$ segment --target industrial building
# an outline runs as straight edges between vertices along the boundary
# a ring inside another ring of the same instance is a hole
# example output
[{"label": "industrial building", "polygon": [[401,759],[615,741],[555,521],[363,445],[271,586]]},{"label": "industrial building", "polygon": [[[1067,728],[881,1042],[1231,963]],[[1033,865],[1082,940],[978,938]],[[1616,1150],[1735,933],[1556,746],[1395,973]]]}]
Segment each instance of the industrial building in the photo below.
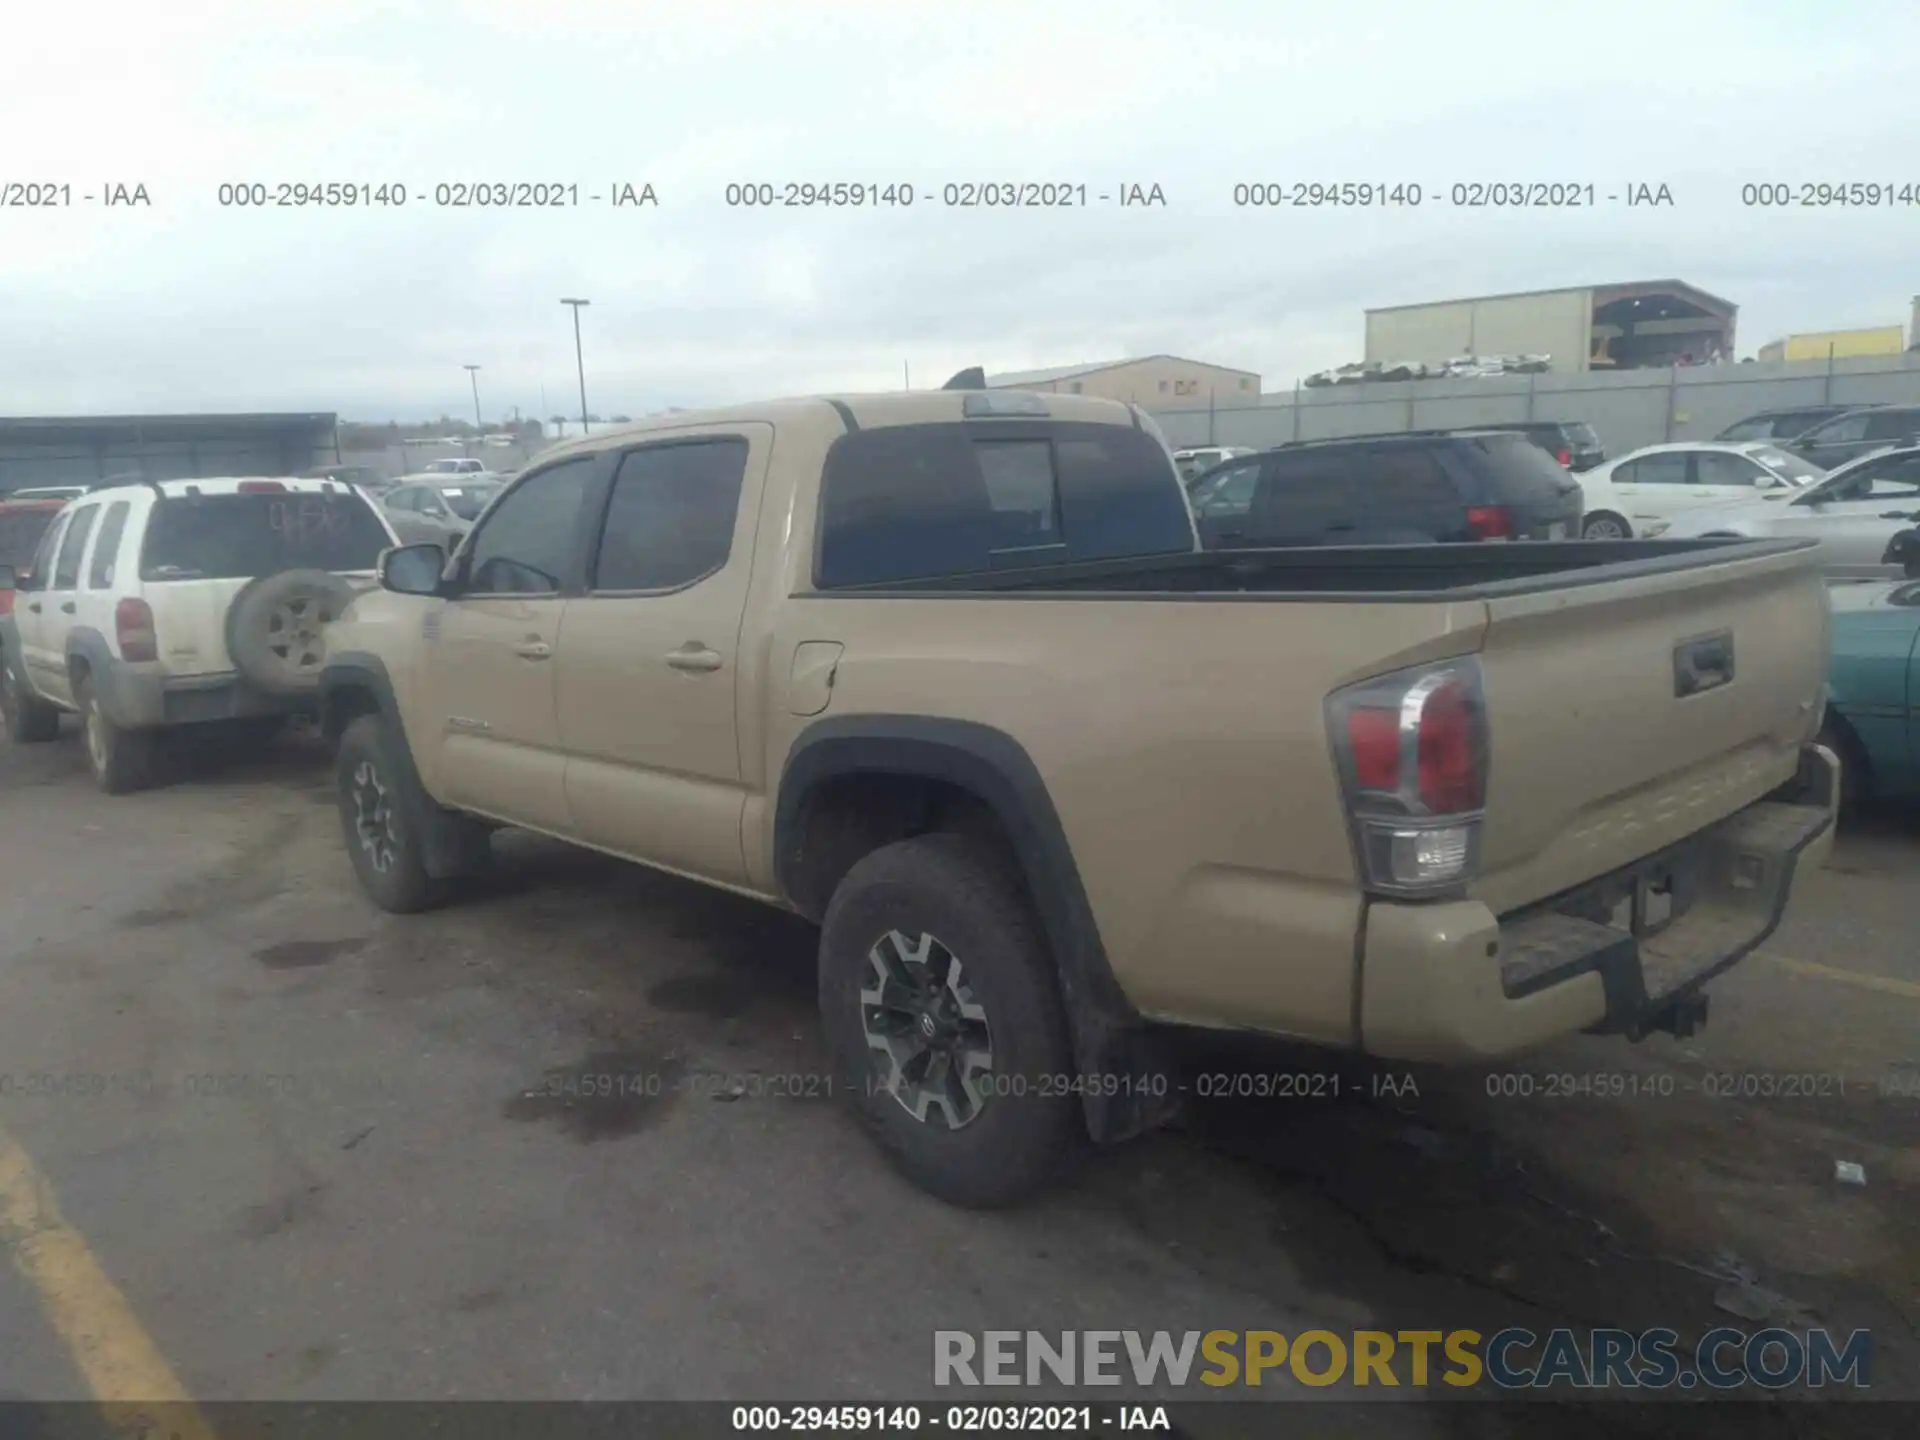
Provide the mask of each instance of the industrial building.
[{"label": "industrial building", "polygon": [[252,413],[226,414],[60,417],[0,417],[0,495],[23,487],[83,484],[126,475],[158,480],[228,475],[287,475],[339,458],[335,413]]},{"label": "industrial building", "polygon": [[1262,377],[1255,373],[1164,354],[1143,357],[990,375],[985,382],[993,388],[1080,394],[1146,405],[1185,405],[1195,407],[1258,404]]},{"label": "industrial building", "polygon": [[1902,327],[1897,325],[1793,334],[1760,346],[1756,359],[1763,362],[1839,359],[1873,355],[1897,355],[1905,349],[1905,337]]},{"label": "industrial building", "polygon": [[1496,295],[1367,310],[1365,361],[1390,366],[1406,362],[1436,366],[1460,356],[1548,355],[1552,372],[1562,373],[1664,366],[1733,357],[1736,305],[1681,281],[1671,279]]}]

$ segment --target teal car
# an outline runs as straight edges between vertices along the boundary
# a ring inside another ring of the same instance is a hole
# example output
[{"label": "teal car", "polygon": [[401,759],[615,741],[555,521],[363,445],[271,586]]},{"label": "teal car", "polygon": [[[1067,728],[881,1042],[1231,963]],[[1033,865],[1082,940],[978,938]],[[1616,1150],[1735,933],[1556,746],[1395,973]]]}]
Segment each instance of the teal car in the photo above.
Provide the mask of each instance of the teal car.
[{"label": "teal car", "polygon": [[1839,583],[1828,587],[1833,619],[1832,652],[1823,740],[1840,755],[1843,766],[1843,799],[1854,802],[1869,796],[1899,800],[1920,799],[1920,611],[1920,579],[1891,582]]}]

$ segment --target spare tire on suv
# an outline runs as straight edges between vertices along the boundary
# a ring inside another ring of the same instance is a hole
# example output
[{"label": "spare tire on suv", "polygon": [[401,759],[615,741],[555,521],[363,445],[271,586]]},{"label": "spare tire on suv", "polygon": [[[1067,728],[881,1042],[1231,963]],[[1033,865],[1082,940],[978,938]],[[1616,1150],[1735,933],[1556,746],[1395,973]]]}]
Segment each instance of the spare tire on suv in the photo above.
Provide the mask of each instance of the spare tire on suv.
[{"label": "spare tire on suv", "polygon": [[226,641],[234,666],[245,679],[266,693],[282,696],[301,696],[317,692],[321,668],[325,659],[325,629],[356,598],[357,590],[340,576],[318,569],[295,569],[253,579],[235,595],[227,614]]}]

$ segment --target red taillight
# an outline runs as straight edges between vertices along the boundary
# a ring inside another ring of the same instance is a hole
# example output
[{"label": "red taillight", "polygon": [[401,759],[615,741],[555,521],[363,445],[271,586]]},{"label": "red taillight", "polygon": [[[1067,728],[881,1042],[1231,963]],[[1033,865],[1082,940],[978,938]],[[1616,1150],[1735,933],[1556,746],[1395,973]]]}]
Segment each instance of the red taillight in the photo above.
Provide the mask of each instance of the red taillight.
[{"label": "red taillight", "polygon": [[1561,466],[1567,468],[1571,468],[1572,460],[1571,450],[1563,448],[1556,452],[1556,459]]},{"label": "red taillight", "polygon": [[14,591],[10,589],[0,591],[0,619],[11,614],[14,606]]},{"label": "red taillight", "polygon": [[152,611],[145,601],[135,598],[127,598],[119,601],[115,608],[116,636],[122,659],[131,662],[149,662],[157,659],[157,639]]},{"label": "red taillight", "polygon": [[1328,718],[1364,881],[1374,892],[1420,898],[1455,892],[1478,871],[1480,817],[1486,790],[1488,744],[1479,664],[1469,658],[1390,674],[1335,692],[1328,700]]},{"label": "red taillight", "polygon": [[1480,809],[1482,799],[1477,712],[1468,688],[1454,680],[1424,692],[1411,728],[1416,770],[1404,787],[1401,769],[1405,748],[1402,707],[1355,707],[1346,712],[1346,737],[1355,783],[1359,790],[1414,798],[1428,814],[1449,815]]},{"label": "red taillight", "polygon": [[1421,803],[1434,814],[1456,814],[1479,809],[1482,801],[1475,707],[1465,687],[1455,681],[1449,681],[1430,693],[1420,713],[1417,735],[1418,776],[1417,788]]},{"label": "red taillight", "polygon": [[287,493],[287,486],[277,481],[250,481],[240,481],[236,488],[238,494],[254,494],[269,493],[282,494]]},{"label": "red taillight", "polygon": [[1347,716],[1347,738],[1353,761],[1356,783],[1364,790],[1391,792],[1397,790],[1400,758],[1399,717],[1397,711],[1381,709],[1355,709]]},{"label": "red taillight", "polygon": [[1511,511],[1506,506],[1476,506],[1467,508],[1466,515],[1468,527],[1478,540],[1511,539],[1515,533]]}]

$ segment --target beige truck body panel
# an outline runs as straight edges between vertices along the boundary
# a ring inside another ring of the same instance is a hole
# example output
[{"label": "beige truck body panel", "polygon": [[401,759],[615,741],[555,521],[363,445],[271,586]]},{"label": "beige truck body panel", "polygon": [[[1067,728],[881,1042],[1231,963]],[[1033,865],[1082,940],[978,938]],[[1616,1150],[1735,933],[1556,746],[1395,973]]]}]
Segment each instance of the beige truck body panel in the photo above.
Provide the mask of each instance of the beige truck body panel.
[{"label": "beige truck body panel", "polygon": [[[813,574],[821,467],[851,413],[861,427],[959,421],[961,394],[794,400],[644,424],[561,447],[549,459],[706,435],[745,435],[752,449],[732,551],[722,570],[674,594],[472,601],[369,595],[342,621],[337,646],[381,656],[424,787],[443,804],[546,832],[782,905],[774,823],[782,774],[801,737],[822,718],[917,716],[971,722],[1011,736],[1032,760],[1056,811],[1114,978],[1142,1016],[1203,1026],[1244,1028],[1419,1058],[1505,1053],[1598,1021],[1605,1009],[1596,975],[1514,1001],[1496,993],[1502,917],[1682,841],[1792,780],[1819,716],[1828,624],[1823,585],[1804,553],[1746,553],[1686,570],[1569,581],[1555,588],[1456,597],[817,593]],[[1481,874],[1449,903],[1384,904],[1363,894],[1327,728],[1325,699],[1340,686],[1403,667],[1472,653],[1483,666],[1492,746]],[[1740,666],[1734,684],[1677,700],[1672,665],[1676,642],[1730,631]],[[1052,418],[1134,424],[1125,407],[1081,397],[1045,396]],[[666,671],[660,657],[694,641],[721,657],[711,674]],[[512,646],[547,644],[554,659],[530,667]]]}]

